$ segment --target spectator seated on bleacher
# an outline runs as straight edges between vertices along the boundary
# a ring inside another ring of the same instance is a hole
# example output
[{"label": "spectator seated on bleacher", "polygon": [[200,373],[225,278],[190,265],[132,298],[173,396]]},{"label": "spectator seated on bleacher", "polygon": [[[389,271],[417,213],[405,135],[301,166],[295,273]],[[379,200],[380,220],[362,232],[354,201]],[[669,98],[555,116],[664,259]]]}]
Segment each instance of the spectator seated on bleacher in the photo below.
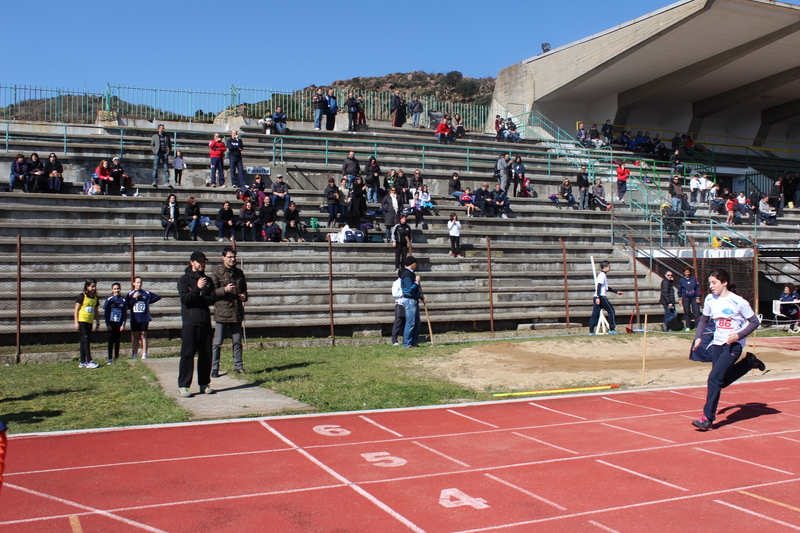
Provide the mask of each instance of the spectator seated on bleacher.
[{"label": "spectator seated on bleacher", "polygon": [[430,212],[434,212],[434,214],[438,216],[439,211],[434,205],[430,194],[427,185],[423,184],[419,192],[419,198],[422,203],[424,209],[426,209]]},{"label": "spectator seated on bleacher", "polygon": [[446,119],[439,123],[435,132],[438,144],[451,144],[453,137],[451,129],[449,124],[449,120]]},{"label": "spectator seated on bleacher", "polygon": [[44,162],[40,160],[37,153],[32,153],[30,159],[29,166],[30,164],[30,180],[31,186],[30,188],[34,193],[39,192],[43,192],[47,190],[46,176],[44,172]]},{"label": "spectator seated on bleacher", "polygon": [[[277,210],[271,203],[271,199],[268,195],[265,199],[264,204],[259,210],[259,218],[265,233],[269,236],[270,232],[279,237],[281,232],[276,222],[277,220]],[[277,242],[275,241],[270,241],[266,239],[270,242]],[[280,238],[276,241],[279,242]],[[275,226],[275,228],[271,227]]]},{"label": "spectator seated on bleacher", "polygon": [[[780,313],[789,319],[790,321],[789,327],[793,330],[800,328],[800,311],[797,304],[780,305]],[[795,286],[791,283],[787,283],[784,288],[779,298],[780,302],[796,302],[800,301],[800,294]]]},{"label": "spectator seated on bleacher", "polygon": [[237,227],[240,228],[240,239],[243,241],[248,241],[256,242],[261,240],[262,226],[258,211],[254,207],[252,201],[246,200],[240,210],[237,222]]},{"label": "spectator seated on bleacher", "polygon": [[604,188],[600,179],[596,179],[595,183],[592,187],[591,191],[590,206],[597,206],[604,210],[610,210],[612,206],[611,206],[610,202],[606,201]]},{"label": "spectator seated on bleacher", "polygon": [[120,157],[113,157],[110,171],[114,188],[110,192],[123,194],[123,196],[127,196],[127,192],[130,185],[130,177],[125,172],[121,164]]},{"label": "spectator seated on bleacher", "polygon": [[593,148],[595,143],[592,143],[587,132],[583,123],[579,123],[578,128],[576,132],[576,138],[581,145],[588,148]]},{"label": "spectator seated on bleacher", "polygon": [[277,106],[272,118],[273,118],[274,126],[276,133],[280,135],[288,133],[287,120],[287,115],[283,110],[281,106]]},{"label": "spectator seated on bleacher", "polygon": [[589,139],[595,148],[599,148],[605,145],[604,140],[600,138],[600,133],[598,129],[596,124],[593,124],[588,133]]},{"label": "spectator seated on bleacher", "polygon": [[633,149],[631,147],[632,140],[630,136],[630,131],[624,131],[617,140],[620,145],[622,145],[623,149],[629,150]]},{"label": "spectator seated on bleacher", "polygon": [[48,180],[48,187],[51,193],[60,193],[63,182],[63,165],[58,159],[55,153],[51,153],[49,156],[48,161],[45,165],[45,174]]},{"label": "spectator seated on bleacher", "polygon": [[290,202],[288,207],[284,212],[283,235],[283,240],[289,240],[292,235],[297,242],[304,242],[304,233],[303,226],[300,220],[300,212],[294,202]]},{"label": "spectator seated on bleacher", "polygon": [[464,190],[461,184],[459,175],[457,172],[453,172],[448,182],[448,194],[454,198],[459,203]]},{"label": "spectator seated on bleacher", "polygon": [[94,176],[96,176],[100,186],[101,194],[108,195],[109,189],[109,185],[113,180],[111,173],[110,167],[107,160],[103,159],[95,169]]},{"label": "spectator seated on bleacher", "polygon": [[604,136],[605,141],[606,145],[610,145],[614,140],[613,130],[613,126],[610,119],[607,119],[606,123],[602,126],[601,130]]},{"label": "spectator seated on bleacher", "polygon": [[475,208],[473,196],[469,187],[466,187],[464,193],[462,196],[460,201],[461,205],[466,207],[466,216],[472,219],[474,212]]},{"label": "spectator seated on bleacher", "polygon": [[272,205],[277,208],[278,201],[281,200],[283,201],[284,212],[291,201],[288,184],[283,181],[283,175],[278,174],[275,181],[272,186],[272,196],[271,194]]},{"label": "spectator seated on bleacher", "polygon": [[234,213],[228,201],[225,201],[220,209],[219,209],[215,224],[218,229],[218,242],[224,242],[224,234],[227,229],[229,238],[232,242],[235,240],[236,224]]},{"label": "spectator seated on bleacher", "polygon": [[566,200],[568,203],[568,207],[573,207],[571,208],[578,209],[578,205],[574,197],[572,185],[568,179],[564,179],[560,187],[560,198]]},{"label": "spectator seated on bleacher", "polygon": [[505,191],[501,187],[499,183],[495,185],[495,189],[491,194],[491,206],[495,217],[507,219],[510,206],[510,201]]},{"label": "spectator seated on bleacher", "polygon": [[459,139],[464,135],[466,131],[464,125],[462,117],[457,112],[453,116],[451,127],[455,139]]},{"label": "spectator seated on bleacher", "polygon": [[510,117],[506,122],[505,140],[508,142],[512,142],[516,143],[520,142],[521,137],[517,130],[517,126]]},{"label": "spectator seated on bleacher", "polygon": [[769,203],[769,198],[765,195],[762,194],[761,200],[759,201],[758,208],[758,216],[760,220],[760,225],[772,226],[776,225],[777,215],[776,211]]},{"label": "spectator seated on bleacher", "polygon": [[262,133],[271,135],[274,131],[274,121],[273,116],[270,109],[266,109],[263,118],[259,122],[262,126]]},{"label": "spectator seated on bleacher", "polygon": [[709,192],[709,214],[725,214],[725,204],[727,200],[724,193],[720,192],[720,188],[718,184],[714,184]]},{"label": "spectator seated on bleacher", "polygon": [[505,119],[499,117],[499,123],[496,119],[495,127],[496,131],[496,141],[505,140],[506,133],[506,129]]},{"label": "spectator seated on bleacher", "polygon": [[14,187],[17,181],[22,182],[24,191],[28,193],[30,182],[30,164],[26,162],[23,154],[18,154],[14,161],[12,162],[9,183],[9,192],[13,192]]},{"label": "spectator seated on bleacher", "polygon": [[476,190],[473,200],[476,210],[480,210],[480,214],[482,217],[486,217],[488,206],[490,214],[491,212],[491,193],[489,190],[489,185],[486,181],[481,187]]}]

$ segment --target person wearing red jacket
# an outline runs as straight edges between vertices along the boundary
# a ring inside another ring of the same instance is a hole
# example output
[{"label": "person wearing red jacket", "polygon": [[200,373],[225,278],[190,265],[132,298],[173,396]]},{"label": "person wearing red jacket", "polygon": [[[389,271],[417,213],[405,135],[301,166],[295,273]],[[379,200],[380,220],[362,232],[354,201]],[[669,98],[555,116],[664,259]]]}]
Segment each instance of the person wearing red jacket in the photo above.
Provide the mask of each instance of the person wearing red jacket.
[{"label": "person wearing red jacket", "polygon": [[104,159],[100,161],[99,165],[96,168],[94,173],[98,180],[101,188],[101,194],[106,195],[108,194],[108,184],[114,180],[111,176],[110,169],[108,161]]},{"label": "person wearing red jacket", "polygon": [[623,198],[627,190],[627,181],[630,174],[630,170],[626,169],[624,162],[621,162],[616,170],[617,174],[617,178],[618,200],[623,202]]},{"label": "person wearing red jacket", "polygon": [[216,175],[219,174],[219,187],[225,187],[224,168],[224,157],[226,149],[226,145],[222,141],[221,137],[219,133],[214,133],[213,140],[209,141],[210,155],[210,162],[211,174],[209,183],[213,187],[217,187]]},{"label": "person wearing red jacket", "polygon": [[449,125],[449,119],[443,119],[439,124],[437,128],[435,133],[437,138],[438,143],[442,144],[443,139],[447,144],[450,144],[452,139],[452,134],[451,129]]}]

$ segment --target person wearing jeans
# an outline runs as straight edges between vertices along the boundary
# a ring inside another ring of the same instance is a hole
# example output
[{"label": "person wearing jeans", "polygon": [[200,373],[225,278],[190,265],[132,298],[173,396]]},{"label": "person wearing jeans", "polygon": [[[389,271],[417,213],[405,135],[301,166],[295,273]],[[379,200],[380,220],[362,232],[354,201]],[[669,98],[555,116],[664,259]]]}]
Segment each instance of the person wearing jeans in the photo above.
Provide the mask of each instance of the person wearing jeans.
[{"label": "person wearing jeans", "polygon": [[412,348],[418,346],[419,331],[420,325],[419,302],[420,298],[425,304],[425,300],[422,296],[420,285],[420,276],[416,275],[417,261],[413,256],[407,256],[404,262],[405,267],[400,275],[402,292],[404,300],[402,304],[405,310],[405,325],[403,335],[403,342],[404,348]]},{"label": "person wearing jeans", "polygon": [[674,281],[674,275],[672,271],[667,271],[664,278],[661,283],[660,298],[660,302],[664,310],[664,317],[662,327],[662,331],[667,332],[670,330],[669,325],[677,315],[677,310],[675,306]]},{"label": "person wearing jeans", "polygon": [[163,164],[165,179],[165,184],[169,187],[169,173],[168,156],[172,149],[171,140],[169,136],[165,133],[165,128],[163,124],[158,124],[158,132],[151,137],[151,150],[154,156],[152,168],[152,185],[157,188],[158,174],[158,168],[160,164]]}]

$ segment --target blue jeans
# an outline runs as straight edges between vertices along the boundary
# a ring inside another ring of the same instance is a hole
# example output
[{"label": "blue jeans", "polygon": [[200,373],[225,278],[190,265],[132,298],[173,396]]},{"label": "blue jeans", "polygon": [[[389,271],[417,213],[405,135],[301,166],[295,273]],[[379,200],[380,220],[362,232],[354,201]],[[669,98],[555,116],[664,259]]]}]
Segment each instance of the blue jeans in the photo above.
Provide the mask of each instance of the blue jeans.
[{"label": "blue jeans", "polygon": [[667,304],[662,304],[664,311],[664,316],[663,323],[665,327],[669,330],[669,325],[673,319],[677,316],[677,309],[674,305],[670,306]]},{"label": "blue jeans", "polygon": [[347,176],[346,174],[347,182],[347,188],[350,189],[352,188],[352,184],[356,178],[356,175],[348,174]]},{"label": "blue jeans", "polygon": [[152,181],[155,185],[157,182],[158,167],[160,163],[163,163],[165,178],[165,184],[169,184],[169,173],[168,158],[168,154],[159,152],[158,154],[154,155],[152,170]]},{"label": "blue jeans", "polygon": [[418,127],[421,113],[412,113],[412,127]]},{"label": "blue jeans", "polygon": [[627,192],[627,181],[622,181],[618,180],[617,182],[618,196],[620,201],[622,201],[626,192]]},{"label": "blue jeans", "polygon": [[367,203],[378,203],[378,189],[379,189],[377,184],[374,185],[367,188]]},{"label": "blue jeans", "polygon": [[190,232],[190,233],[193,238],[197,237],[197,234],[198,228],[200,224],[200,219],[198,218],[194,218],[196,219],[191,219],[188,225]]},{"label": "blue jeans", "polygon": [[223,158],[213,157],[210,160],[211,170],[211,174],[210,181],[212,185],[217,185],[216,176],[218,173],[219,177],[219,184],[220,186],[224,185],[224,171]]},{"label": "blue jeans", "polygon": [[322,122],[322,118],[324,114],[324,110],[322,109],[314,109],[314,128],[317,129],[321,129]]},{"label": "blue jeans", "polygon": [[444,140],[446,144],[450,144],[451,140],[451,136],[449,134],[437,133],[436,134],[437,140],[439,144],[442,144],[443,139]]},{"label": "blue jeans", "polygon": [[682,202],[682,198],[678,197],[674,197],[670,199],[674,210],[677,211],[681,211]]},{"label": "blue jeans", "polygon": [[13,192],[14,185],[17,180],[22,180],[26,188],[30,185],[29,178],[27,175],[20,175],[14,172],[11,172],[9,181],[10,188]]},{"label": "blue jeans", "polygon": [[[283,199],[284,204],[283,207],[284,211],[287,210],[291,200],[290,194],[284,194]],[[273,194],[271,197],[271,203],[277,210],[277,201],[281,201],[281,197]]]},{"label": "blue jeans", "polygon": [[405,310],[405,324],[403,338],[404,347],[417,346],[418,344],[420,323],[419,304],[419,300],[405,299],[403,306]]},{"label": "blue jeans", "polygon": [[232,157],[229,159],[230,167],[231,182],[234,187],[243,187],[245,184],[245,174],[243,166],[243,163],[241,158]]},{"label": "blue jeans", "polygon": [[451,193],[448,194],[451,195],[460,205],[460,200],[464,193],[463,191],[455,191]]},{"label": "blue jeans", "polygon": [[218,229],[218,238],[220,239],[224,238],[224,232],[227,227],[230,237],[233,237],[235,233],[235,225],[228,225],[220,221],[216,221],[215,224]]},{"label": "blue jeans", "polygon": [[280,122],[275,122],[273,127],[274,127],[277,133],[278,134],[282,134],[286,131],[287,127],[286,123]]},{"label": "blue jeans", "polygon": [[589,195],[588,188],[584,187],[580,187],[580,191],[579,208],[582,210],[589,210]]}]

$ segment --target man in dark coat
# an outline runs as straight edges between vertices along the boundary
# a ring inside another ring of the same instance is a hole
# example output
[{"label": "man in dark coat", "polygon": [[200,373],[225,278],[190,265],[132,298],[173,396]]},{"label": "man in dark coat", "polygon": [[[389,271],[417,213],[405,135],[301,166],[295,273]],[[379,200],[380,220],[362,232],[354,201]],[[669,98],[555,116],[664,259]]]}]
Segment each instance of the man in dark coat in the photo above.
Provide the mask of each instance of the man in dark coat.
[{"label": "man in dark coat", "polygon": [[396,90],[391,98],[390,105],[390,112],[392,116],[392,127],[401,127],[406,121],[406,114],[407,108],[406,103],[399,90]]},{"label": "man in dark coat", "polygon": [[667,271],[664,278],[661,283],[660,298],[659,303],[664,307],[664,318],[662,326],[662,331],[667,332],[670,330],[669,325],[677,315],[677,310],[675,307],[675,298],[673,280],[673,274],[671,271]]},{"label": "man in dark coat", "polygon": [[242,347],[242,338],[244,315],[244,302],[248,300],[246,279],[242,270],[237,267],[236,249],[229,247],[225,247],[222,252],[222,262],[212,274],[211,278],[214,285],[216,299],[214,316],[215,330],[212,353],[211,378],[218,378],[221,354],[221,346],[225,337],[230,335],[232,342],[234,366],[234,372],[243,374]]},{"label": "man in dark coat", "polygon": [[212,333],[209,307],[216,301],[213,280],[204,274],[207,259],[204,253],[195,250],[190,257],[190,266],[186,268],[184,275],[178,280],[177,287],[181,304],[182,329],[181,334],[181,346],[178,381],[180,396],[185,398],[193,396],[190,390],[194,369],[194,355],[197,354],[197,370],[199,390],[203,394],[213,394],[214,390],[209,386],[211,377]]}]

